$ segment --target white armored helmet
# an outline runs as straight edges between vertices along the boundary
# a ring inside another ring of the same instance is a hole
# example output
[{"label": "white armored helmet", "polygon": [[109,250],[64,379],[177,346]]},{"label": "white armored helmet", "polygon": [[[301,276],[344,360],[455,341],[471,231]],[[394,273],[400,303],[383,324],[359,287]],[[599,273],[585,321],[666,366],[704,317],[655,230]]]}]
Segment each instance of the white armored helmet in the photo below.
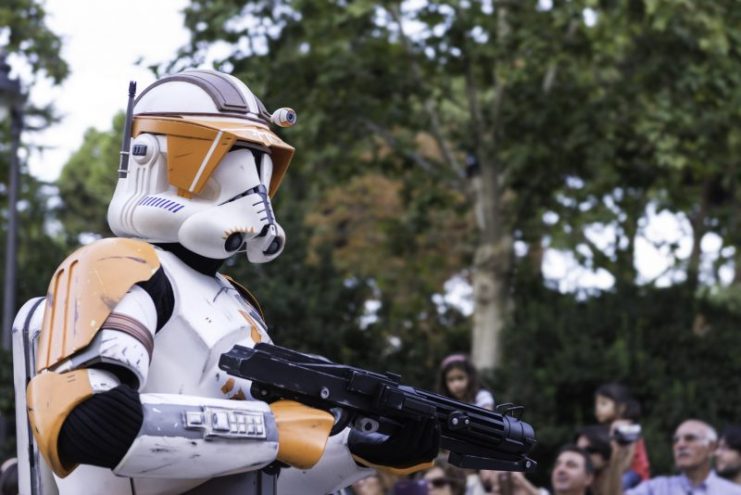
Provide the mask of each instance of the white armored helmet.
[{"label": "white armored helmet", "polygon": [[295,150],[269,129],[271,123],[286,127],[295,124],[296,116],[292,109],[282,108],[270,115],[259,99],[240,81],[233,76],[215,71],[191,70],[162,78],[144,90],[133,104],[133,118],[126,118],[131,138],[125,137],[118,183],[108,211],[108,222],[114,234],[163,243],[178,242],[191,251],[208,258],[223,259],[244,250],[251,262],[264,262],[278,257],[285,243],[285,233],[275,219],[270,198],[276,193]]}]

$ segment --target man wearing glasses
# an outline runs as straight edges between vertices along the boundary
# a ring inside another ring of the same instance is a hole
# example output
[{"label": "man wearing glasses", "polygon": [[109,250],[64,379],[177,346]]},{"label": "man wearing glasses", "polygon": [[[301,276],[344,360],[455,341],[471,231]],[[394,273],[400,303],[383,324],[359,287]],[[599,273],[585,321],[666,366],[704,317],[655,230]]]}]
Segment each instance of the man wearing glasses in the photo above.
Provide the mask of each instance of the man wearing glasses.
[{"label": "man wearing glasses", "polygon": [[[717,446],[718,435],[710,425],[701,421],[692,419],[685,421],[679,425],[673,438],[673,452],[675,463],[679,474],[672,476],[659,476],[644,482],[632,489],[626,491],[624,495],[741,495],[741,487],[719,477],[711,468],[711,460]],[[620,489],[616,485],[611,493],[620,493]]]}]

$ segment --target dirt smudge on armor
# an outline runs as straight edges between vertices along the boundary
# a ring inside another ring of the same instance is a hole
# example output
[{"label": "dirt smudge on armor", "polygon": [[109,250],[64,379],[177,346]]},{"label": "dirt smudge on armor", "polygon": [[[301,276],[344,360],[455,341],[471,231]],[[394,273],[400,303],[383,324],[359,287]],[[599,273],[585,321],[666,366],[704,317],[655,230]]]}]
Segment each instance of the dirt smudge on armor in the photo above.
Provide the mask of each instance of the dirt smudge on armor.
[{"label": "dirt smudge on armor", "polygon": [[105,295],[101,295],[101,301],[112,311],[117,306],[118,302],[118,301]]},{"label": "dirt smudge on armor", "polygon": [[149,450],[153,453],[165,453],[172,452],[172,449],[168,447],[161,446],[157,446]]},{"label": "dirt smudge on armor", "polygon": [[226,395],[231,392],[234,387],[235,383],[235,381],[233,378],[229,378],[221,388],[222,393]]}]

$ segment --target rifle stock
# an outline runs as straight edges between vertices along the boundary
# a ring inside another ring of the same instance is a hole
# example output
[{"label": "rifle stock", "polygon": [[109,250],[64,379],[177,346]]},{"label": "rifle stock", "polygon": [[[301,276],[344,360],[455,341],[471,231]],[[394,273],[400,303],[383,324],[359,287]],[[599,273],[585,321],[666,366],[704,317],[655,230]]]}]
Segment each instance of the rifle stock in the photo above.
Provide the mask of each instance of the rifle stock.
[{"label": "rifle stock", "polygon": [[526,456],[536,442],[532,426],[517,418],[471,405],[434,393],[400,384],[401,376],[391,373],[382,374],[332,362],[323,357],[306,354],[260,342],[252,349],[237,345],[220,357],[219,367],[231,375],[252,381],[251,393],[254,398],[270,402],[280,399],[295,400],[310,406],[332,411],[337,420],[333,434],[347,426],[367,431],[390,432],[407,420],[435,419],[440,426],[440,448],[450,451],[449,462],[463,468],[509,471],[530,471],[537,464]]}]

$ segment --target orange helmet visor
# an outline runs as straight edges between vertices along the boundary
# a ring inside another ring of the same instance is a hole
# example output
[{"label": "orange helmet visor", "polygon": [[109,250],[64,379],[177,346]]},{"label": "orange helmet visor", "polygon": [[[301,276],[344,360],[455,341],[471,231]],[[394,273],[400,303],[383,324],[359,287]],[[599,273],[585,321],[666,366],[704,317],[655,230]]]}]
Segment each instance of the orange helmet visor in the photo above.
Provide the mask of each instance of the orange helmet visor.
[{"label": "orange helmet visor", "polygon": [[177,188],[180,195],[189,196],[200,193],[213,171],[227,152],[239,141],[256,144],[269,149],[274,167],[269,192],[271,198],[275,194],[286,172],[294,152],[294,148],[284,142],[268,128],[248,121],[234,121],[214,120],[199,116],[182,116],[174,117],[141,115],[134,117],[132,135],[135,137],[142,133],[166,135],[168,149],[167,158],[168,182]]}]

